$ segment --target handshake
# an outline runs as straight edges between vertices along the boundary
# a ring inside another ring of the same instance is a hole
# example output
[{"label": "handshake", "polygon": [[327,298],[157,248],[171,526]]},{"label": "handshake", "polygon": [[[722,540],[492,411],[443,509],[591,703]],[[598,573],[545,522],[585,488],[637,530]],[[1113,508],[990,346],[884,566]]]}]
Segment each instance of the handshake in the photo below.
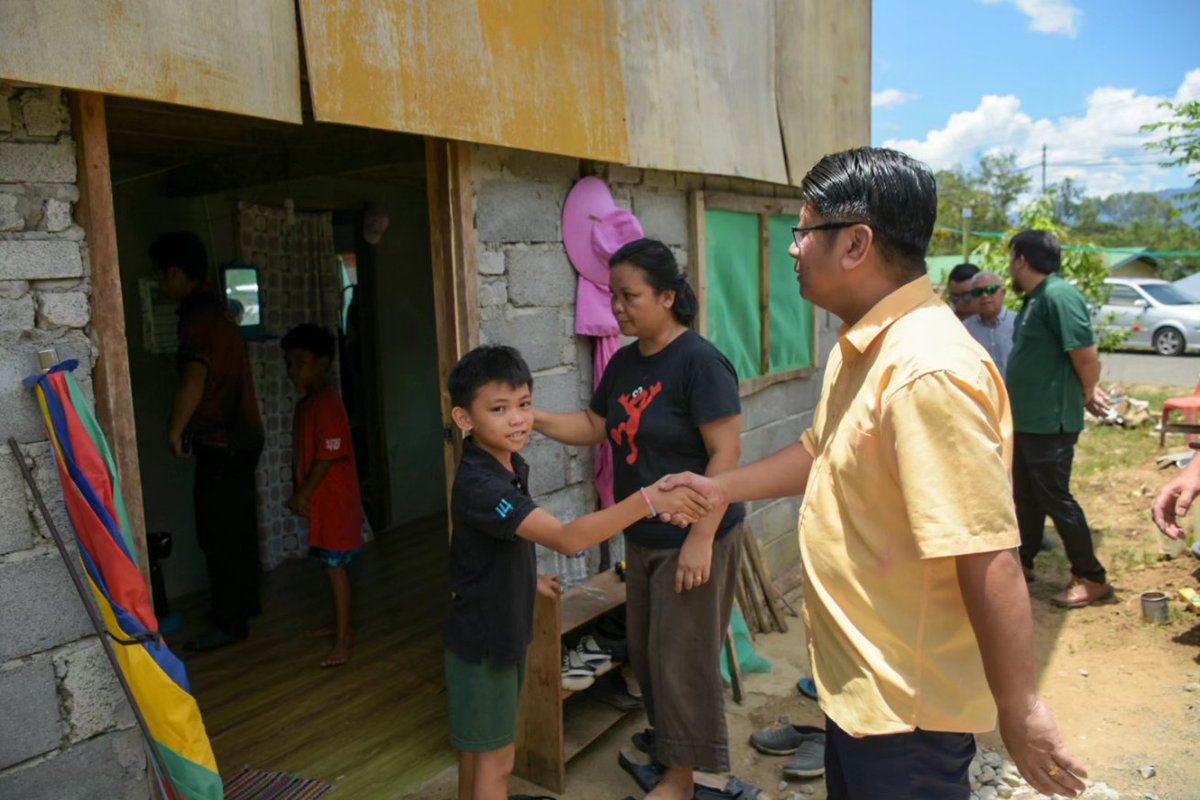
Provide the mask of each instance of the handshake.
[{"label": "handshake", "polygon": [[719,485],[711,478],[690,472],[666,475],[644,490],[652,515],[658,517],[661,521],[681,527],[687,527],[701,519],[714,509],[724,506],[727,502]]}]

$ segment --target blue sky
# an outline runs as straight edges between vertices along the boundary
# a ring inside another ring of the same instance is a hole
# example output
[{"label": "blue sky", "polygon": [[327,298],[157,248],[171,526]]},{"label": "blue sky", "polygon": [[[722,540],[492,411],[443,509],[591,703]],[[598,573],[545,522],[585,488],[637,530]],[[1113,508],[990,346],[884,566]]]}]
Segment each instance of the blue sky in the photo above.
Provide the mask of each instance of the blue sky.
[{"label": "blue sky", "polygon": [[[974,165],[981,154],[1012,149],[1022,165],[1040,163],[1042,143],[1046,144],[1049,182],[1068,176],[1081,182],[1093,194],[1181,187],[1192,183],[1183,170],[1157,167],[1155,154],[1140,147],[1151,135],[1138,132],[1142,124],[1164,118],[1159,101],[1200,99],[1200,0],[873,0],[873,143],[900,148],[939,168]],[[1040,185],[1040,166],[1030,171]]]}]

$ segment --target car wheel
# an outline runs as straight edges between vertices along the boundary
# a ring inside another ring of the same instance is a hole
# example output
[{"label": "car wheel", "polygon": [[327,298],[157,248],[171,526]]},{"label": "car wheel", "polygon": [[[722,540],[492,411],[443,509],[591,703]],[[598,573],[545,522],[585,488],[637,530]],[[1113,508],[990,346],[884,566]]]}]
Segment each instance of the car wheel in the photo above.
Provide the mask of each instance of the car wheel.
[{"label": "car wheel", "polygon": [[1181,333],[1173,328],[1163,328],[1155,333],[1153,339],[1153,345],[1156,352],[1161,355],[1170,356],[1182,355],[1185,350],[1185,342]]}]

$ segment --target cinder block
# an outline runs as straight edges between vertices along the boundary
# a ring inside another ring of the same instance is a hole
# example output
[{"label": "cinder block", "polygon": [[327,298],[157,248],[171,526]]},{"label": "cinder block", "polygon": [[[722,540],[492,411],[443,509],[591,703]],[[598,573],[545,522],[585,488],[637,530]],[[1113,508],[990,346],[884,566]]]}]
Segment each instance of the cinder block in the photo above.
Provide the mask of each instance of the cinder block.
[{"label": "cinder block", "polygon": [[530,491],[535,495],[544,495],[559,490],[566,485],[566,471],[565,466],[566,458],[563,445],[541,436],[537,436],[521,453],[530,466]]},{"label": "cinder block", "polygon": [[39,309],[38,322],[41,327],[57,327],[82,328],[88,323],[90,316],[90,307],[87,295],[81,292],[53,292],[49,293],[39,293]]},{"label": "cinder block", "polygon": [[642,170],[638,168],[616,164],[612,164],[608,166],[608,175],[607,179],[610,184],[640,184],[642,181]]},{"label": "cinder block", "polygon": [[[73,241],[51,240],[0,240],[0,280],[28,280],[74,278],[84,275],[80,246]],[[0,151],[0,164],[4,153]]]},{"label": "cinder block", "polygon": [[58,700],[53,667],[48,657],[42,656],[0,671],[0,709],[4,709],[0,721],[0,770],[50,751],[59,746],[62,736]]},{"label": "cinder block", "polygon": [[26,90],[21,96],[21,109],[26,133],[31,136],[56,136],[63,128],[66,116],[61,100],[61,92],[56,88]]},{"label": "cinder block", "polygon": [[0,299],[16,299],[28,293],[29,289],[29,282],[21,280],[11,281],[0,280]]},{"label": "cinder block", "polygon": [[481,324],[481,333],[484,342],[514,346],[520,350],[531,370],[536,371],[558,366],[561,353],[559,330],[559,316],[557,310],[547,309],[528,313],[509,314],[505,318]]},{"label": "cinder block", "polygon": [[98,639],[92,639],[57,650],[53,655],[54,671],[61,684],[68,728],[68,739],[72,742],[83,741],[111,729],[130,727],[135,724],[133,713],[124,696],[118,680]]},{"label": "cinder block", "polygon": [[760,459],[796,442],[803,430],[802,424],[799,416],[792,416],[778,422],[765,425],[742,434],[742,463],[750,463]]},{"label": "cinder block", "polygon": [[32,296],[26,295],[20,298],[9,300],[0,299],[0,331],[25,331],[34,328],[35,309]]},{"label": "cinder block", "polygon": [[61,360],[78,359],[81,366],[75,371],[81,387],[90,400],[92,394],[91,377],[92,362],[90,342],[81,332],[71,332],[51,337],[41,333],[16,337],[12,334],[0,334],[0,420],[4,421],[5,437],[12,436],[22,443],[40,441],[46,438],[44,424],[33,393],[22,385],[22,381],[37,370],[36,352],[53,347]]},{"label": "cinder block", "polygon": [[0,93],[0,133],[6,133],[11,132],[13,124],[11,110],[9,104],[9,100],[7,95]]},{"label": "cinder block", "polygon": [[688,223],[686,199],[684,193],[673,191],[654,192],[642,189],[634,191],[633,200],[633,210],[642,224],[647,237],[658,239],[669,245],[688,247]]},{"label": "cinder block", "polygon": [[763,514],[763,521],[761,530],[764,538],[772,539],[790,534],[796,534],[797,530],[800,499],[793,497],[779,500],[768,507]]},{"label": "cinder block", "polygon": [[563,521],[570,521],[596,509],[594,486],[589,483],[582,483],[569,486],[547,495],[539,495],[534,498],[540,506]]},{"label": "cinder block", "polygon": [[478,253],[479,260],[478,264],[479,274],[493,276],[503,275],[505,270],[505,255],[503,251],[497,250],[481,249]]},{"label": "cinder block", "polygon": [[665,171],[646,169],[643,173],[642,184],[645,186],[666,189],[673,189],[675,185],[674,173]]},{"label": "cinder block", "polygon": [[62,231],[70,227],[73,223],[70,203],[59,199],[49,198],[45,203],[42,226],[46,230],[52,232]]},{"label": "cinder block", "polygon": [[563,249],[547,250],[521,248],[509,250],[506,256],[506,266],[510,295],[515,306],[573,306],[576,298],[577,274],[571,265]]},{"label": "cinder block", "polygon": [[476,218],[479,241],[483,243],[561,242],[561,212],[570,183],[542,183],[501,180],[484,182],[478,191]]},{"label": "cinder block", "polygon": [[145,754],[140,734],[133,729],[100,736],[55,754],[49,758],[0,774],[0,797],[17,799],[52,798],[62,800],[145,800],[150,797]]},{"label": "cinder block", "polygon": [[9,448],[0,444],[0,555],[30,548],[33,544],[32,529],[27,509],[24,483],[18,467]]},{"label": "cinder block", "polygon": [[485,279],[479,282],[479,302],[481,307],[502,307],[506,305],[508,300],[508,285],[504,278],[498,279]]},{"label": "cinder block", "polygon": [[60,556],[55,552],[26,559],[0,562],[0,607],[4,613],[0,617],[0,662],[41,651],[81,638],[93,630]]},{"label": "cinder block", "polygon": [[537,407],[548,411],[561,412],[579,411],[586,408],[591,393],[585,394],[576,370],[568,368],[549,371],[534,376],[534,400]]},{"label": "cinder block", "polygon": [[747,431],[814,409],[819,398],[820,388],[820,379],[818,374],[808,378],[798,379],[772,385],[755,394],[743,398],[743,429]]},{"label": "cinder block", "polygon": [[21,231],[25,225],[24,217],[19,208],[21,199],[20,195],[13,193],[0,193],[0,231]]},{"label": "cinder block", "polygon": [[39,183],[75,183],[77,173],[74,142],[67,137],[54,144],[7,142],[0,142],[0,183],[34,182]]},{"label": "cinder block", "polygon": [[511,149],[506,154],[506,164],[508,172],[515,177],[545,182],[552,181],[568,181],[573,182],[579,178],[579,160],[575,158],[532,151]]},{"label": "cinder block", "polygon": [[[799,538],[795,529],[775,538],[761,537],[759,541],[764,560],[774,581],[801,562],[799,544]],[[800,624],[798,619],[794,624]]]}]

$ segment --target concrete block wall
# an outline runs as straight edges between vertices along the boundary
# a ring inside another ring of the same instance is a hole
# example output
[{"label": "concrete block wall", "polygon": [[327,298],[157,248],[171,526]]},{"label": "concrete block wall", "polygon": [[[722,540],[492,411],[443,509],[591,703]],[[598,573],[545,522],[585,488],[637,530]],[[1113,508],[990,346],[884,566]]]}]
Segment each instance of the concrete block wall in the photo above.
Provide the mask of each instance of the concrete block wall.
[{"label": "concrete block wall", "polygon": [[[475,189],[482,341],[519,346],[534,373],[536,403],[551,411],[582,410],[590,398],[592,386],[592,342],[574,334],[575,273],[562,246],[561,213],[566,194],[576,180],[594,173],[607,181],[618,204],[635,212],[648,235],[666,242],[682,265],[688,263],[689,237],[687,196],[690,190],[730,191],[757,196],[797,196],[796,188],[746,180],[647,170],[489,146],[472,148],[472,170]],[[743,461],[753,460],[796,441],[810,420],[821,387],[819,374],[809,378],[778,384],[743,399]],[[590,449],[562,447],[535,435],[525,454],[531,465],[531,488],[538,503],[568,520],[596,508]],[[777,575],[799,562],[796,528],[799,500],[794,498],[752,505],[750,521]],[[554,553],[539,552],[540,569],[566,574],[567,562]],[[835,336],[822,334],[821,347],[827,352]],[[587,555],[592,572],[600,562],[596,551]]]},{"label": "concrete block wall", "polygon": [[[0,445],[0,710],[0,798],[111,798],[118,800],[149,797],[144,751],[130,712],[44,522],[33,513],[33,504],[8,447]],[[90,399],[93,349],[89,336],[90,294],[88,252],[83,230],[72,219],[72,208],[78,200],[76,154],[65,97],[59,90],[0,84],[0,438],[15,437],[25,450],[58,527],[69,534],[57,473],[34,397],[20,382],[36,369],[36,352],[52,347],[60,357],[81,360],[75,375]]]}]

